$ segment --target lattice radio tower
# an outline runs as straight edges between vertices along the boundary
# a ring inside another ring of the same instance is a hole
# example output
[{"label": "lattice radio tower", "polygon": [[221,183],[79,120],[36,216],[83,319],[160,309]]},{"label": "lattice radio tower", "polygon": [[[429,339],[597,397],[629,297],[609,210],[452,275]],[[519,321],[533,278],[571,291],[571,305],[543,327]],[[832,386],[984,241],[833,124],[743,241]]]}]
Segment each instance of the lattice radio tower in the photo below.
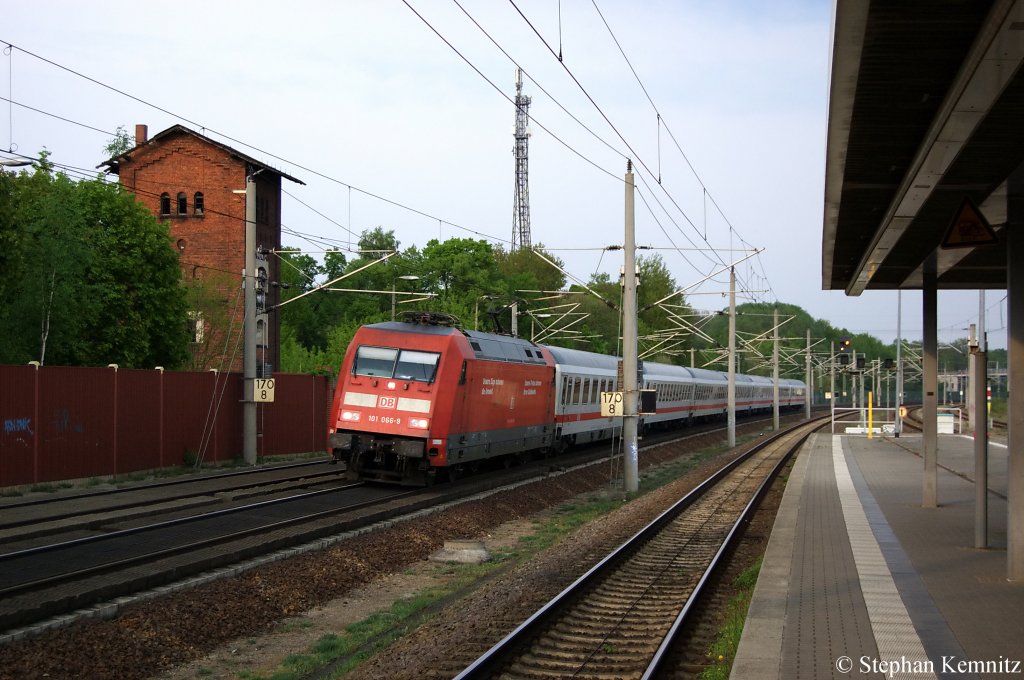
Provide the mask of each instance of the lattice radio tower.
[{"label": "lattice radio tower", "polygon": [[522,94],[522,71],[516,69],[516,106],[514,140],[515,175],[513,217],[512,252],[521,247],[531,248],[529,195],[528,180],[528,142],[529,134],[527,126],[529,118],[528,114],[531,98]]}]

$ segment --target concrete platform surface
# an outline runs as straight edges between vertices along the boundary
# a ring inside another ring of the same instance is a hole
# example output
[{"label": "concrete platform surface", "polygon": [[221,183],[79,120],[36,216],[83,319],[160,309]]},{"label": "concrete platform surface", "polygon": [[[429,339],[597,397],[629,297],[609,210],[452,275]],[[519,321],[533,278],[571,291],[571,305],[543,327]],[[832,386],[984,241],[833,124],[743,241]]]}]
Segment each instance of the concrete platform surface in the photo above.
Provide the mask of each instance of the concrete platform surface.
[{"label": "concrete platform surface", "polygon": [[969,437],[941,436],[939,442],[939,508],[921,508],[923,481],[922,443],[920,437],[889,438],[820,434],[809,439],[793,468],[756,587],[731,677],[736,679],[901,678],[1024,678],[1024,584],[1006,581],[1006,448],[993,444],[989,450],[989,549],[974,549],[973,443]]}]

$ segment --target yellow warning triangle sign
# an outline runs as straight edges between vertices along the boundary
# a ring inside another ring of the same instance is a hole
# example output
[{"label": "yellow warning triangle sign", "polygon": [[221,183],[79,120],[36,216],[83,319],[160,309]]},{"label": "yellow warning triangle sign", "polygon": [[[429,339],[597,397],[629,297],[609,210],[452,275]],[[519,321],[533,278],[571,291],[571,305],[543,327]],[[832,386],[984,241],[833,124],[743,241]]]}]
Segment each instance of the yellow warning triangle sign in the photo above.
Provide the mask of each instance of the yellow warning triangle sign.
[{"label": "yellow warning triangle sign", "polygon": [[970,198],[965,198],[953,219],[942,241],[941,248],[946,249],[969,247],[994,244],[999,242],[995,232]]}]

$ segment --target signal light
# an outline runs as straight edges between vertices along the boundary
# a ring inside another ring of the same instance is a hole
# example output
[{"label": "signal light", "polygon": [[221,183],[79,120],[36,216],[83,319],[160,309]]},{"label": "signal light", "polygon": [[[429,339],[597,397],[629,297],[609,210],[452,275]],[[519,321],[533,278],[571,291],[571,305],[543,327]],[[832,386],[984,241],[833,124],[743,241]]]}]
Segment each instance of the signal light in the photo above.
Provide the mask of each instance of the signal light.
[{"label": "signal light", "polygon": [[848,351],[851,346],[851,338],[841,338],[839,341],[839,351],[844,352]]}]

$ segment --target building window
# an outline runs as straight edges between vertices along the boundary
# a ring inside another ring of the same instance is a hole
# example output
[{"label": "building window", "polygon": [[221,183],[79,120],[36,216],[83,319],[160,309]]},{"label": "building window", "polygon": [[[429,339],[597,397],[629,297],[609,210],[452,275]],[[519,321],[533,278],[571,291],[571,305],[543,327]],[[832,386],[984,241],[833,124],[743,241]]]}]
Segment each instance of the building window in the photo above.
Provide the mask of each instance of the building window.
[{"label": "building window", "polygon": [[204,209],[204,198],[202,192],[196,192],[194,195],[194,201],[193,205],[194,213],[197,217],[203,215]]},{"label": "building window", "polygon": [[160,215],[170,215],[170,199],[169,194],[165,192],[166,193],[161,194],[160,201]]},{"label": "building window", "polygon": [[177,215],[183,215],[187,214],[187,195],[183,192],[179,192],[177,196]]},{"label": "building window", "polygon": [[193,344],[198,344],[203,342],[204,336],[204,327],[205,325],[202,311],[188,311],[188,324],[190,340]]}]

